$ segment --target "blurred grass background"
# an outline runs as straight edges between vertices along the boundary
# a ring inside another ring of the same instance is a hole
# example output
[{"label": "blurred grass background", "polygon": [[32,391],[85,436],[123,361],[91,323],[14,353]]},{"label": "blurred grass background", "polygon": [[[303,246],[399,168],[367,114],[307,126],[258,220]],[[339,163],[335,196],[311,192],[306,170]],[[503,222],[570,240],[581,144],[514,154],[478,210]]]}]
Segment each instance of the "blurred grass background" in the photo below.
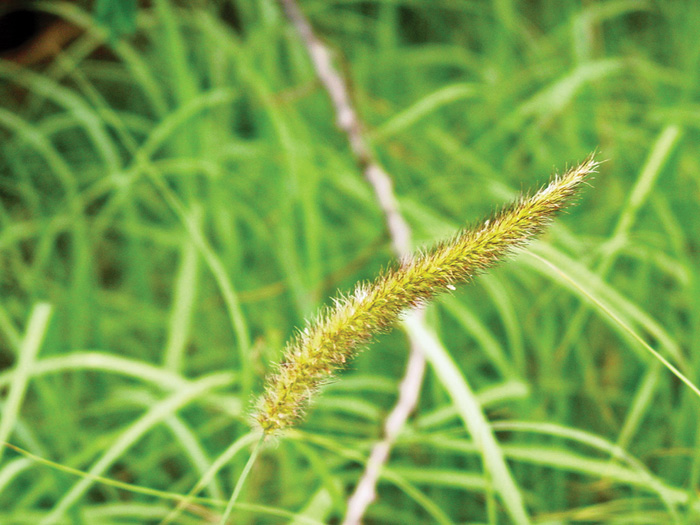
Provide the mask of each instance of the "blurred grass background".
[{"label": "blurred grass background", "polygon": [[[50,1],[33,3],[31,8],[66,22],[77,34],[58,54],[31,67],[0,61],[0,333],[1,439],[59,464],[142,487],[185,494],[229,445],[249,432],[247,411],[290,334],[334,295],[390,263],[391,251],[381,212],[346,143],[297,35],[274,0],[179,3],[156,0],[136,11],[135,32],[120,36],[86,4]],[[699,245],[700,3],[692,1],[618,1],[302,0],[300,4],[346,74],[376,154],[395,182],[396,194],[420,248],[446,236],[597,150],[601,171],[577,205],[525,253],[429,308],[428,319],[483,403],[534,523],[696,523],[700,521],[698,423],[700,400],[587,296],[593,296],[697,384],[700,371]],[[408,352],[405,335],[398,331],[382,337],[320,395],[301,428],[262,453],[240,500],[260,506],[238,511],[236,523],[337,522],[395,398]],[[398,441],[366,523],[508,523],[508,517],[440,381],[429,371],[417,413]],[[0,466],[0,523],[157,523],[173,506],[166,498],[94,482],[5,449]],[[197,523],[220,512],[248,456],[242,447],[201,493],[212,499],[177,523]]]}]

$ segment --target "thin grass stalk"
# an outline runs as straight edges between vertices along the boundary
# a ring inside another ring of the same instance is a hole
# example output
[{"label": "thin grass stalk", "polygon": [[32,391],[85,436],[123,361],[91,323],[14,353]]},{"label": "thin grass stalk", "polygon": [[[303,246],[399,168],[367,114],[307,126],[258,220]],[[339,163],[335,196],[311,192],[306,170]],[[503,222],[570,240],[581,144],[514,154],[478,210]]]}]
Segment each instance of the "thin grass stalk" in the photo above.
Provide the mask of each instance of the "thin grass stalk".
[{"label": "thin grass stalk", "polygon": [[225,525],[227,522],[231,514],[248,476],[257,458],[264,440],[265,435],[262,435],[254,447],[248,460],[237,482],[231,497],[223,514],[220,520],[220,525]]}]

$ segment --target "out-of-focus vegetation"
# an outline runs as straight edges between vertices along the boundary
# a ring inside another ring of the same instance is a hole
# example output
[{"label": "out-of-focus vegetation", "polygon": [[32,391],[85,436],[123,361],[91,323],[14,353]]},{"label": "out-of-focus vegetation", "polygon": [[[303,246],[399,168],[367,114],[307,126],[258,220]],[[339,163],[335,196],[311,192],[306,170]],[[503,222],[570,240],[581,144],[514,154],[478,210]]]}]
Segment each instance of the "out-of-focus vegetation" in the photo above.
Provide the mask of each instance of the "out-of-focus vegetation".
[{"label": "out-of-focus vegetation", "polygon": [[[0,438],[56,465],[5,448],[0,465],[0,523],[159,523],[220,458],[219,468],[178,524],[217,518],[249,456],[251,402],[290,335],[337,291],[374,275],[392,259],[383,216],[346,142],[302,45],[277,3],[272,0],[195,2],[154,1],[136,11],[136,33],[120,37],[100,13],[71,2],[37,2],[33,8],[63,21],[76,35],[59,53],[30,66],[0,60],[0,387]],[[418,248],[446,236],[597,149],[601,170],[580,202],[524,254],[429,308],[428,321],[481,400],[532,522],[693,523],[700,519],[698,422],[700,399],[639,342],[643,339],[697,385],[700,374],[700,212],[700,41],[700,2],[616,1],[303,0],[299,3],[344,70],[376,154],[389,173]],[[404,334],[384,335],[318,397],[305,423],[262,452],[244,488],[235,523],[338,522],[395,398],[409,349]],[[441,381],[429,370],[417,412],[398,441],[367,516],[367,523],[508,523],[508,513]]]}]

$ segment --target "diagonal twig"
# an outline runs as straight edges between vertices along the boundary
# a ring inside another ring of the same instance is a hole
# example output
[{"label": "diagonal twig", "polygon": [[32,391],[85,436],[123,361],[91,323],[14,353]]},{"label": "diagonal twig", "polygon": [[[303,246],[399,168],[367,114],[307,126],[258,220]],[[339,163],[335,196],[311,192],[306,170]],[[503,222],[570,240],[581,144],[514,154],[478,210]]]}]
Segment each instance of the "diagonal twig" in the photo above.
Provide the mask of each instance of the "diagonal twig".
[{"label": "diagonal twig", "polygon": [[[378,202],[383,212],[395,254],[399,257],[407,256],[411,250],[411,230],[399,210],[391,178],[375,159],[367,140],[360,120],[354,107],[345,81],[333,66],[331,52],[315,35],[312,27],[294,0],[279,0],[287,16],[299,34],[309,54],[317,76],[331,99],[339,128],[346,134],[352,151],[365,177],[372,187]],[[365,470],[349,501],[343,525],[359,525],[369,505],[376,497],[376,484],[382,468],[387,462],[394,443],[405,423],[417,404],[426,367],[425,359],[417,343],[409,336],[411,350],[404,376],[400,384],[398,401],[384,423],[384,437],[374,447],[368,459]],[[423,324],[423,316],[413,318]]]}]

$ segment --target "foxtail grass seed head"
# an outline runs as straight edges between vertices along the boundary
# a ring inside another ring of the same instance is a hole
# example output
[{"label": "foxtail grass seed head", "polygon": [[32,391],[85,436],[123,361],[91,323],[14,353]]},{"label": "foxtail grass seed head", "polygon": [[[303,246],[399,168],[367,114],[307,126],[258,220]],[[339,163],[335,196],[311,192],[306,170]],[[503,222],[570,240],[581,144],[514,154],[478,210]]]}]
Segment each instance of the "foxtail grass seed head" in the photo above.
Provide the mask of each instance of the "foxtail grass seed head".
[{"label": "foxtail grass seed head", "polygon": [[297,422],[310,399],[320,386],[329,381],[334,371],[343,367],[374,334],[386,331],[398,320],[402,312],[425,303],[437,294],[454,289],[456,284],[468,282],[476,275],[492,267],[516,248],[522,246],[546,227],[556,213],[569,204],[588,175],[596,170],[597,164],[591,155],[584,163],[555,178],[546,186],[532,196],[523,195],[512,204],[475,228],[460,231],[453,238],[415,256],[382,273],[372,283],[360,283],[350,295],[336,298],[332,307],[326,308],[288,343],[283,361],[279,364],[277,372],[269,378],[253,418],[265,434],[273,434]]}]

